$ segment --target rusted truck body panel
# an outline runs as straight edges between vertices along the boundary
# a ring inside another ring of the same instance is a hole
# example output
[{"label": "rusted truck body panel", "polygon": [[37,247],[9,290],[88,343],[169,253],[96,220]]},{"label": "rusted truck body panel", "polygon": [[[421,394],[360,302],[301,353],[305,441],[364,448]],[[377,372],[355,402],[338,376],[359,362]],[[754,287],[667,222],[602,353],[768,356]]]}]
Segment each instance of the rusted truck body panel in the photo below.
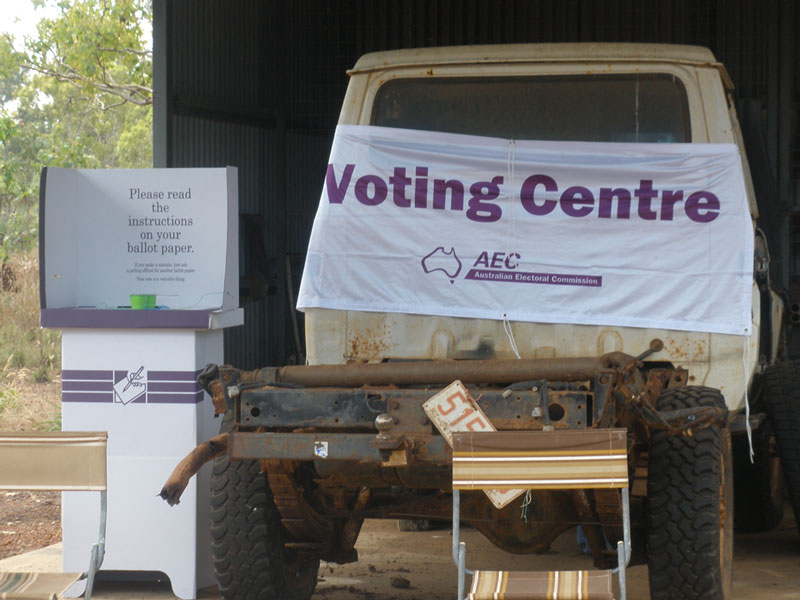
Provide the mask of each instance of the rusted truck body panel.
[{"label": "rusted truck body panel", "polygon": [[[366,55],[355,65],[338,123],[363,126],[373,124],[373,105],[379,90],[386,82],[404,78],[575,76],[614,74],[666,74],[679,80],[685,90],[692,143],[732,143],[742,146],[741,133],[728,95],[733,86],[724,68],[707,49],[688,46],[626,44],[541,44],[407,50]],[[565,324],[513,323],[513,333],[521,356],[528,358],[590,357],[610,352],[639,353],[654,337],[664,341],[664,348],[650,360],[667,362],[690,371],[691,383],[721,390],[731,411],[744,409],[745,395],[754,373],[765,366],[762,356],[774,356],[779,336],[773,336],[774,348],[759,350],[761,296],[754,284],[753,293],[753,334],[744,339],[740,336],[677,331]],[[305,317],[308,364],[341,364],[349,362],[424,359],[514,358],[513,352],[502,322],[491,320],[318,309],[308,309]],[[754,219],[758,215],[746,154],[741,153],[747,194]]]}]

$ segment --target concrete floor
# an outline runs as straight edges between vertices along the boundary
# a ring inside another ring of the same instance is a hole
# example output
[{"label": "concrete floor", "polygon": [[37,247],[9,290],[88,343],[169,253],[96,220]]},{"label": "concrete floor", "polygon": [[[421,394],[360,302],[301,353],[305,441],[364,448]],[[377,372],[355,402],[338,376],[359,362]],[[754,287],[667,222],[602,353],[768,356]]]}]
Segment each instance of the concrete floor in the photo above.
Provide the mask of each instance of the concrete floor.
[{"label": "concrete floor", "polygon": [[[357,543],[360,561],[349,565],[322,564],[315,599],[330,600],[352,600],[358,598],[373,600],[414,600],[424,598],[452,598],[456,596],[455,571],[450,556],[451,538],[449,529],[420,532],[398,532],[394,521],[368,521]],[[800,535],[788,505],[785,519],[778,529],[766,534],[736,534],[735,539],[734,580],[734,598],[752,600],[800,600]],[[552,552],[534,557],[506,555],[497,551],[476,532],[467,530],[464,537],[468,547],[468,564],[490,568],[499,561],[508,568],[526,569],[571,568],[591,568],[590,560],[578,553],[573,531],[566,533],[555,543]],[[150,580],[144,581],[98,581],[93,597],[99,600],[174,600],[168,580]],[[17,570],[61,570],[60,544],[45,549],[0,561],[0,571]],[[647,566],[629,568],[628,597],[637,600],[648,600]],[[218,590],[209,588],[200,591],[198,598],[219,599]]]}]

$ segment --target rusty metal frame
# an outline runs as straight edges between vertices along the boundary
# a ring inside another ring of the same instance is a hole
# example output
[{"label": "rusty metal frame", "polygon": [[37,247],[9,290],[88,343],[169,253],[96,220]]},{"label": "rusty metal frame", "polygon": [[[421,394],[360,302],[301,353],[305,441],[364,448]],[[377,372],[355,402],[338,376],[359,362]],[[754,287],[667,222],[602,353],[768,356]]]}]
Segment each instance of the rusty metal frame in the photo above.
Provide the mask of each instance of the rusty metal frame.
[{"label": "rusty metal frame", "polygon": [[[256,459],[297,460],[301,461],[318,460],[330,461],[341,460],[382,463],[381,455],[373,442],[376,436],[372,434],[354,433],[290,433],[268,432],[245,432],[240,431],[229,434],[229,455],[234,459]],[[412,454],[416,462],[450,465],[451,456],[449,448],[442,437],[430,435],[408,436],[404,439],[412,448]]]},{"label": "rusty metal frame", "polygon": [[[285,525],[294,534],[293,548],[339,562],[355,560],[354,543],[365,515],[390,516],[413,510],[432,515],[442,512],[440,496],[410,499],[414,489],[440,489],[439,481],[452,462],[452,453],[444,438],[435,431],[422,406],[438,388],[458,379],[470,386],[478,404],[498,430],[605,427],[615,424],[629,429],[632,465],[636,465],[652,431],[659,430],[674,435],[689,435],[712,424],[727,426],[728,412],[723,409],[705,407],[659,412],[658,398],[665,389],[687,384],[688,373],[681,369],[644,365],[641,361],[663,345],[657,339],[638,357],[613,352],[593,359],[418,361],[372,364],[293,366],[244,372],[230,367],[208,366],[197,379],[211,395],[217,414],[233,411],[236,427],[226,438],[228,455],[235,460],[261,460]],[[519,519],[491,509],[481,495],[468,496],[472,522],[496,545],[518,553],[542,548],[572,522],[587,524],[596,563],[606,563],[610,558],[603,549],[601,529],[611,538],[618,537],[618,504],[595,494],[587,497],[540,495],[534,509],[538,530],[520,528]],[[217,456],[222,440],[215,440],[191,454],[174,473],[168,499],[175,503],[188,479],[208,457]],[[294,482],[300,471],[307,478]],[[328,519],[332,527],[320,528]]]},{"label": "rusty metal frame", "polygon": [[[241,390],[239,400],[241,426],[246,428],[265,427],[275,430],[306,428],[328,431],[374,431],[376,417],[386,413],[393,418],[392,430],[398,432],[404,431],[433,432],[432,428],[421,405],[437,390],[433,389],[385,388],[278,388],[266,386]],[[538,429],[550,419],[556,427],[583,428],[592,423],[590,408],[592,401],[604,404],[608,388],[602,388],[599,401],[592,393],[578,385],[548,386],[545,381],[536,381],[505,388],[481,389],[479,404],[490,420],[500,429]],[[560,419],[552,418],[546,408],[556,404],[564,411]]]},{"label": "rusty metal frame", "polygon": [[297,365],[281,367],[268,367],[254,371],[242,372],[230,367],[208,366],[198,377],[201,384],[211,393],[209,386],[215,380],[221,380],[223,391],[232,385],[257,383],[262,386],[266,385],[314,387],[337,387],[439,385],[448,384],[457,379],[465,383],[505,385],[516,382],[540,380],[557,381],[578,381],[592,379],[598,371],[617,368],[637,362],[637,358],[615,351],[598,357],[541,359],[442,360],[428,361],[404,361],[380,363],[360,363],[340,365]]}]

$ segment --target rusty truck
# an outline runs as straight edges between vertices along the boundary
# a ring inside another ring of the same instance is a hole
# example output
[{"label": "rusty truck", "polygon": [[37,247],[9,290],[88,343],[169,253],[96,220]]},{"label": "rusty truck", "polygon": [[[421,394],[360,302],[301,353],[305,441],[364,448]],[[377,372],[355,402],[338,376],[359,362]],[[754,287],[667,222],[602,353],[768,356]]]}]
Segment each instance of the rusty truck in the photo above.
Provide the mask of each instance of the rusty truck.
[{"label": "rusty truck", "polygon": [[[226,365],[209,365],[199,378],[223,418],[221,434],[186,458],[163,492],[174,503],[187,479],[203,463],[213,459],[211,526],[214,560],[222,598],[308,599],[314,592],[320,560],[344,563],[358,560],[355,545],[364,519],[450,519],[451,449],[423,410],[422,403],[451,382],[460,379],[497,430],[627,428],[633,527],[633,563],[649,563],[651,598],[731,598],[734,480],[732,447],[755,448],[754,460],[741,460],[741,524],[761,530],[776,525],[783,505],[782,477],[774,443],[778,443],[796,512],[800,490],[798,443],[792,433],[800,424],[796,370],[783,357],[784,300],[772,278],[767,236],[759,225],[759,209],[728,73],[707,48],[652,44],[529,44],[400,50],[363,55],[352,69],[339,123],[534,140],[726,143],[738,145],[755,239],[751,334],[745,336],[636,327],[514,322],[515,349],[500,320],[314,308],[305,310],[307,364],[243,371]],[[565,530],[581,523],[596,566],[608,569],[617,559],[611,548],[622,536],[620,497],[617,490],[534,492],[525,521],[519,519],[520,499],[499,510],[481,493],[466,494],[461,500],[463,517],[499,548],[514,553],[542,552]],[[556,122],[522,114],[506,93],[524,83],[533,94],[538,86],[563,108]],[[650,112],[650,131],[632,116]],[[488,113],[507,115],[505,119],[475,118]]]}]

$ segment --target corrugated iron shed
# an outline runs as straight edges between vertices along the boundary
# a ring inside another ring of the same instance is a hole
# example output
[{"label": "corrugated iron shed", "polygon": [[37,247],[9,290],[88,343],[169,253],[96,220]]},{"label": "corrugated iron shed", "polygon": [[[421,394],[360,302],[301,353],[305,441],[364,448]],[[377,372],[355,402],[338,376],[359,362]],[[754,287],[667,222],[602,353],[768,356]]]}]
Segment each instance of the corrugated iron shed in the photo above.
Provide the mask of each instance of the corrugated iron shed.
[{"label": "corrugated iron shed", "polygon": [[800,275],[800,217],[792,228],[800,177],[800,45],[793,34],[800,29],[800,9],[790,0],[309,0],[154,0],[155,166],[186,167],[238,166],[240,181],[240,253],[242,298],[247,326],[225,332],[226,360],[246,369],[302,360],[302,315],[295,332],[292,299],[297,289],[331,140],[348,79],[344,73],[365,52],[424,46],[529,42],[625,41],[694,44],[709,47],[728,69],[736,86],[735,95],[758,120],[778,186],[773,203],[782,223],[776,236],[782,260],[780,273],[786,287]]}]

